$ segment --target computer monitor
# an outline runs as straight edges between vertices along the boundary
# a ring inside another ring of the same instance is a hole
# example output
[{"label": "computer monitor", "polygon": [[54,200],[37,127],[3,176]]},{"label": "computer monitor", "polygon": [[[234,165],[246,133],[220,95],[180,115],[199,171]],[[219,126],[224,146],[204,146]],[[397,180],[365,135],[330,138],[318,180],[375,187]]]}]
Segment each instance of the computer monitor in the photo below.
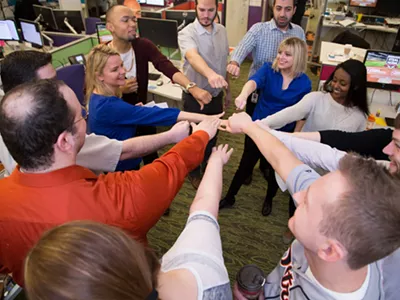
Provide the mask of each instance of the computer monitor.
[{"label": "computer monitor", "polygon": [[107,43],[113,39],[111,32],[106,28],[106,23],[102,22],[100,23],[96,23],[96,30],[99,44],[103,44]]},{"label": "computer monitor", "polygon": [[20,37],[19,37],[15,22],[12,20],[0,20],[0,40],[7,41],[20,41]]},{"label": "computer monitor", "polygon": [[30,43],[34,46],[38,47],[42,47],[43,45],[43,40],[41,35],[39,23],[27,20],[21,19],[20,20],[21,30],[23,38],[23,40]]},{"label": "computer monitor", "polygon": [[357,7],[376,7],[378,0],[350,0],[350,6]]},{"label": "computer monitor", "polygon": [[[196,15],[195,11],[181,10],[167,10],[166,12],[165,10],[166,15],[166,19],[171,20],[176,20],[178,23],[178,27],[182,30],[184,26],[185,27],[196,19]],[[181,28],[181,26],[183,23],[184,21],[185,23],[185,25]]]},{"label": "computer monitor", "polygon": [[[58,29],[67,32],[80,33],[85,31],[85,27],[83,18],[81,10],[64,10],[54,9],[53,11],[58,27]],[[71,28],[67,25],[70,25],[72,28]],[[75,32],[73,32],[73,30],[74,28]]]},{"label": "computer monitor", "polygon": [[35,11],[36,18],[39,18],[39,22],[43,24],[48,28],[58,29],[57,23],[56,23],[54,15],[53,10],[52,8],[39,5],[33,5],[34,13]]},{"label": "computer monitor", "polygon": [[148,5],[159,6],[163,6],[165,5],[165,1],[163,0],[147,0],[146,3]]},{"label": "computer monitor", "polygon": [[376,9],[374,13],[375,15],[393,17],[398,17],[400,14],[400,6],[398,0],[379,0],[377,4]]},{"label": "computer monitor", "polygon": [[162,16],[161,12],[144,11],[141,11],[141,16],[147,18],[162,19]]},{"label": "computer monitor", "polygon": [[177,29],[177,22],[173,20],[169,20],[146,18],[139,18],[138,23],[139,33],[140,37],[148,39],[158,46],[170,48],[179,49],[178,41],[177,38],[178,34]]},{"label": "computer monitor", "polygon": [[375,50],[368,50],[365,57],[364,62],[367,69],[367,86],[374,88],[390,90],[396,90],[400,89],[400,53],[383,51]]}]

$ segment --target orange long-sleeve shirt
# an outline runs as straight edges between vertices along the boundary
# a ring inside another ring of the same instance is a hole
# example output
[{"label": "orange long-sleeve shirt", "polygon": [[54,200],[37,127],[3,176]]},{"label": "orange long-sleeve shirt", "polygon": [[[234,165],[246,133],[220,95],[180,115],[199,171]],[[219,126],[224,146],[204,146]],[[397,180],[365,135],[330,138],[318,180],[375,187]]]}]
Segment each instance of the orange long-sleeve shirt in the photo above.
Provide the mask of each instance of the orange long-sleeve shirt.
[{"label": "orange long-sleeve shirt", "polygon": [[146,234],[157,222],[168,207],[180,189],[188,172],[198,166],[203,159],[205,148],[209,139],[208,133],[200,130],[179,143],[159,159],[137,171],[133,171],[122,173],[113,173],[97,176],[87,169],[76,165],[44,174],[35,174],[21,173],[18,167],[10,176],[0,181],[0,266],[3,266],[3,271],[12,272],[14,278],[18,284],[23,285],[23,261],[28,252],[46,230],[61,224],[75,220],[91,220],[119,227],[125,230],[140,242],[147,243]]}]

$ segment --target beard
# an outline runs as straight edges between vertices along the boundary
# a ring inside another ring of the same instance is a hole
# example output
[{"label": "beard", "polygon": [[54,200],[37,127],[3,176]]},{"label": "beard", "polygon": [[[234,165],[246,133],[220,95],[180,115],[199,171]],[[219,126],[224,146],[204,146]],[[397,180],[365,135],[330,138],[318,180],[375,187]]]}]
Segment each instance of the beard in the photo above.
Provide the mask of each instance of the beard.
[{"label": "beard", "polygon": [[291,20],[286,18],[285,18],[284,22],[283,20],[281,21],[279,21],[279,18],[274,18],[276,25],[280,28],[284,28],[289,24]]},{"label": "beard", "polygon": [[214,21],[218,12],[217,9],[212,19],[207,18],[209,19],[207,20],[211,23],[209,24],[203,24],[200,19],[196,8],[196,17],[198,20],[201,26],[202,25],[203,27],[207,27],[211,25]]}]

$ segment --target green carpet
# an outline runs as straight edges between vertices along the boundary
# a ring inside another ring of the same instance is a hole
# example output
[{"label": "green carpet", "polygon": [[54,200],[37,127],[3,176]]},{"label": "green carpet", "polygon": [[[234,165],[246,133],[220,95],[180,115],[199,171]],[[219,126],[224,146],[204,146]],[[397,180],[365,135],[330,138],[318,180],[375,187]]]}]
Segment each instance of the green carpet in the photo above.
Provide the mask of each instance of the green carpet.
[{"label": "green carpet", "polygon": [[[256,165],[253,175],[253,183],[249,186],[243,186],[236,197],[236,203],[233,209],[225,209],[220,212],[219,221],[225,262],[232,284],[238,270],[245,264],[256,264],[268,273],[274,268],[287,247],[282,241],[282,234],[286,229],[288,218],[288,195],[279,191],[274,200],[272,214],[267,217],[261,216],[261,209],[266,191],[267,183]],[[195,195],[195,191],[187,179],[182,188],[172,203],[170,216],[162,218],[149,234],[150,245],[156,250],[160,257],[171,247],[183,229],[187,218],[190,205]],[[224,196],[238,167],[243,149],[244,136],[220,132],[218,138],[218,144],[227,143],[234,148],[234,152],[230,160],[223,170],[224,181],[223,196]],[[231,81],[233,100],[239,93],[247,79],[250,62],[245,62],[241,68],[241,75],[238,79]],[[307,72],[313,83],[313,91],[316,87],[317,79],[311,72]],[[235,111],[233,102],[226,113],[227,118]]]}]

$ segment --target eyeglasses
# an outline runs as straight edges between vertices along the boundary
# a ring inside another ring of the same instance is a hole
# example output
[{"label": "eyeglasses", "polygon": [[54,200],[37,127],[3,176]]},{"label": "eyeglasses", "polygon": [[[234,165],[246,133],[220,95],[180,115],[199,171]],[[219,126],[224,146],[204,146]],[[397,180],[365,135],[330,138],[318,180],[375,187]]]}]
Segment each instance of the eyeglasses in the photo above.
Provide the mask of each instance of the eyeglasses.
[{"label": "eyeglasses", "polygon": [[82,118],[79,119],[74,122],[73,124],[75,124],[80,121],[83,120],[87,120],[87,119],[89,115],[89,113],[86,107],[85,106],[81,106],[81,110]]}]

